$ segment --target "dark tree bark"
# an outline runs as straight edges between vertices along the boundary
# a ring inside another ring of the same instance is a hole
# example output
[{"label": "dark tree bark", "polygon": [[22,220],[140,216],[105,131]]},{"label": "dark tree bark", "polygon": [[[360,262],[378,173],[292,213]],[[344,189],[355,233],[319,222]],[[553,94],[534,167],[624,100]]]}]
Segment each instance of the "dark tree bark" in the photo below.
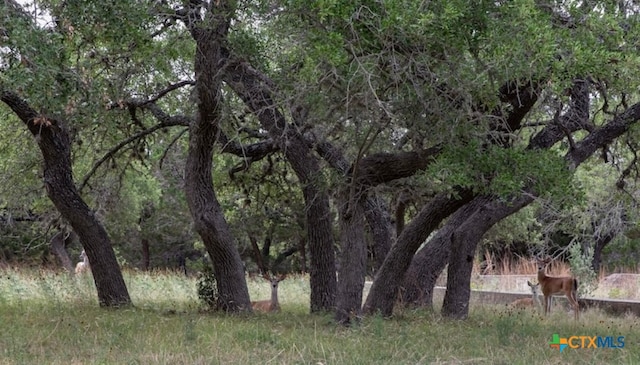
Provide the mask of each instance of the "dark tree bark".
[{"label": "dark tree bark", "polygon": [[435,147],[427,149],[409,152],[385,153],[376,153],[361,159],[355,168],[355,171],[351,171],[356,178],[356,182],[360,185],[368,185],[372,186],[402,178],[413,176],[418,171],[423,170],[434,161],[441,151],[440,147]]},{"label": "dark tree bark", "polygon": [[[451,252],[450,247],[454,226],[446,227],[435,236],[430,243],[425,246],[418,255],[412,259],[407,273],[403,272],[404,278],[402,298],[406,303],[431,305],[433,289],[438,276],[447,263]],[[521,128],[522,121],[538,99],[539,87],[538,83],[532,82],[521,84],[517,82],[508,82],[499,89],[500,100],[511,105],[511,111],[505,116],[500,108],[492,112],[497,122],[491,128],[494,133],[488,134],[488,139],[491,143],[502,146],[510,146],[510,139],[500,137],[503,131],[507,136],[512,132]],[[457,215],[452,223],[462,224],[469,213],[477,209],[476,202]],[[484,109],[480,106],[479,110]]]},{"label": "dark tree bark", "polygon": [[593,253],[592,263],[592,267],[595,273],[599,273],[601,264],[602,251],[615,237],[615,233],[611,232],[597,238]]},{"label": "dark tree bark", "polygon": [[65,268],[69,274],[74,274],[74,266],[72,261],[66,249],[65,244],[66,232],[62,231],[57,233],[51,238],[50,243],[51,250],[56,257],[61,266]]},{"label": "dark tree bark", "polygon": [[423,248],[418,251],[412,260],[410,265],[405,275],[402,285],[402,300],[404,304],[416,306],[427,306],[431,307],[433,303],[433,290],[439,275],[448,264],[451,251],[451,243],[453,232],[460,226],[478,209],[488,201],[488,197],[476,197],[470,202],[459,209],[448,219],[446,223]]},{"label": "dark tree bark", "polygon": [[310,300],[311,312],[334,310],[337,291],[335,256],[331,214],[327,192],[321,188],[319,182],[322,178],[319,162],[295,127],[289,125],[273,99],[271,88],[272,83],[267,77],[244,62],[234,61],[228,63],[224,77],[225,81],[257,117],[263,127],[276,142],[285,155],[302,186],[307,222],[308,245],[310,256],[310,279],[311,293]]},{"label": "dark tree bark", "polygon": [[279,253],[278,254],[273,261],[273,265],[272,266],[274,270],[279,271],[278,269],[281,264],[289,257],[298,252],[299,248],[299,245],[295,245],[287,248],[283,251]]},{"label": "dark tree bark", "polygon": [[405,228],[395,244],[391,249],[379,271],[377,272],[364,306],[364,313],[371,313],[379,312],[385,316],[391,316],[399,287],[413,256],[419,247],[440,223],[444,219],[472,199],[472,193],[464,191],[460,193],[459,198],[453,199],[446,193],[442,193],[432,199]]},{"label": "dark tree bark", "polygon": [[141,241],[141,254],[142,258],[141,263],[141,269],[144,271],[148,271],[150,267],[150,247],[149,240],[145,238],[144,237]]},{"label": "dark tree bark", "polygon": [[[454,254],[450,256],[447,279],[447,288],[444,299],[442,310],[443,316],[459,319],[467,319],[469,306],[471,273],[477,245],[485,233],[496,223],[519,210],[533,201],[533,196],[525,195],[507,202],[503,202],[497,199],[481,206],[461,225],[456,228],[452,235],[452,245],[451,250]],[[484,200],[483,196],[477,199]]]},{"label": "dark tree bark", "polygon": [[381,198],[374,196],[369,196],[361,202],[365,210],[365,215],[367,224],[371,232],[373,259],[373,267],[374,273],[378,271],[391,248],[393,240],[393,233],[390,216],[385,206],[385,202]]},{"label": "dark tree bark", "polygon": [[[365,303],[365,312],[369,313],[379,311],[386,316],[391,316],[396,295],[401,280],[405,277],[406,272],[417,249],[440,222],[473,198],[473,194],[465,191],[460,198],[454,199],[448,197],[438,196],[425,206],[399,236],[396,244],[390,252],[381,269],[377,274],[368,297]],[[500,88],[499,93],[500,99],[511,106],[509,114],[504,115],[503,109],[499,107],[489,112],[494,116],[496,121],[491,127],[492,133],[487,134],[487,140],[494,144],[508,146],[511,139],[500,135],[507,135],[519,129],[523,119],[538,99],[539,85],[535,82],[521,83],[513,81],[507,83]],[[376,167],[385,169],[385,173],[378,179],[395,178],[411,171],[412,166],[392,159],[387,163],[378,162],[389,158],[384,154],[380,154],[362,166],[367,166],[363,175],[367,177],[366,182],[377,182]],[[411,159],[425,159],[428,163],[439,151],[438,147],[421,152],[425,155],[409,155]],[[392,175],[387,171],[393,171],[394,166],[399,166],[401,174]],[[415,229],[416,225],[422,226],[429,229]],[[429,209],[436,209],[440,211],[434,212]],[[446,258],[446,249],[442,253]],[[478,110],[485,110],[481,105]]]},{"label": "dark tree bark", "polygon": [[399,194],[396,205],[395,212],[396,235],[400,235],[405,225],[405,215],[407,206],[410,202],[410,197],[408,193],[403,191]]},{"label": "dark tree bark", "polygon": [[[196,230],[201,237],[212,261],[219,297],[218,307],[229,312],[251,311],[250,299],[244,273],[244,267],[232,234],[216,196],[212,180],[212,156],[220,121],[221,81],[219,77],[220,66],[225,58],[222,43],[228,31],[230,15],[232,10],[226,1],[220,1],[215,4],[211,3],[211,8],[206,10],[203,21],[189,16],[185,21],[196,43],[195,64],[196,91],[198,96],[197,115],[190,127],[189,148],[185,169],[185,187],[186,197]],[[190,9],[190,14],[197,14],[200,9]]]},{"label": "dark tree bark", "polygon": [[[392,231],[391,220],[385,202],[380,198],[366,185],[360,185],[356,182],[352,189],[361,192],[361,197],[358,201],[365,213],[366,221],[372,236],[372,249],[374,257],[374,273],[380,268],[392,245],[394,236]],[[395,178],[408,173],[409,167],[415,172],[425,168],[433,160],[436,149],[428,149],[418,153],[401,155],[408,160],[396,164],[389,162],[398,162],[398,157],[391,154],[378,155],[372,159],[365,157],[360,160],[356,171],[364,173],[366,170],[370,174],[374,173],[373,169],[362,169],[362,165],[369,166],[376,164],[371,161],[377,161],[386,167],[385,176]],[[309,141],[309,144],[316,146],[316,150],[330,166],[346,177],[345,181],[349,181],[353,174],[354,169],[339,150],[329,143]],[[381,176],[371,178],[376,181],[386,181],[381,177]],[[361,183],[366,183],[368,179],[356,179]],[[390,161],[380,162],[383,158],[388,158]],[[388,171],[401,166],[392,173]]]},{"label": "dark tree bark", "polygon": [[298,245],[300,254],[300,269],[302,273],[306,273],[307,271],[307,265],[306,244],[306,240],[304,237],[300,237],[298,241]]},{"label": "dark tree bark", "polygon": [[340,241],[341,245],[338,281],[338,296],[335,317],[338,323],[349,324],[352,317],[359,317],[361,313],[362,299],[366,269],[366,245],[363,228],[365,222],[363,206],[358,200],[357,196],[347,193],[343,193],[344,199],[339,208],[340,212]]},{"label": "dark tree bark", "polygon": [[79,237],[89,259],[98,296],[100,306],[115,307],[130,305],[131,300],[107,233],[102,225],[77,192],[72,176],[70,145],[70,139],[67,129],[61,121],[39,114],[17,95],[6,90],[0,90],[0,100],[7,104],[24,123],[35,138],[42,153],[44,164],[43,172],[45,188],[49,197],[60,213],[70,224]]},{"label": "dark tree bark", "polygon": [[185,191],[191,214],[194,220],[195,228],[202,239],[212,261],[219,297],[219,308],[230,312],[247,311],[251,310],[249,294],[245,279],[243,264],[232,235],[214,191],[211,175],[212,155],[213,143],[215,139],[215,128],[210,122],[198,121],[190,128],[189,149],[185,170]]}]

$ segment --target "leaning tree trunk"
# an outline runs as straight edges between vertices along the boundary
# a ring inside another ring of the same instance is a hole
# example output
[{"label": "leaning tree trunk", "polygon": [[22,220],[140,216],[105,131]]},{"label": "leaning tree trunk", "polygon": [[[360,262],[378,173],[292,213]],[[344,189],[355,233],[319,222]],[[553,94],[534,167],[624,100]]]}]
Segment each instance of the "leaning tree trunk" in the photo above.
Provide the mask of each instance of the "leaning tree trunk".
[{"label": "leaning tree trunk", "polygon": [[[471,212],[475,211],[475,207],[468,205],[466,209],[474,208],[467,212],[459,211],[450,223],[451,227],[439,234],[424,248],[414,257],[405,279],[404,285],[408,288],[403,299],[413,303],[432,303],[433,290],[436,279],[447,263],[450,251],[453,228],[460,226]],[[565,134],[582,128],[589,123],[588,116],[588,85],[577,79],[572,90],[572,99],[571,108],[566,116],[562,116],[562,123],[554,123],[548,125],[531,139],[529,149],[548,149],[567,135]],[[520,120],[524,117],[537,99],[537,93],[530,90],[525,93],[517,92],[512,95],[514,108],[508,119],[514,122],[509,125],[518,125]]]},{"label": "leaning tree trunk", "polygon": [[362,299],[366,269],[366,245],[364,233],[364,218],[363,205],[355,195],[345,193],[340,208],[340,240],[341,246],[338,279],[338,293],[335,317],[338,323],[349,324],[352,317],[357,317],[361,316]]},{"label": "leaning tree trunk", "polygon": [[[508,203],[495,201],[483,214],[476,214],[475,223],[473,217],[457,230],[465,235],[459,235],[463,250],[458,257],[456,267],[450,269],[449,274],[457,275],[450,287],[447,282],[447,292],[442,310],[445,315],[463,319],[468,313],[468,295],[465,287],[470,278],[470,270],[467,258],[472,250],[474,250],[480,237],[495,223],[520,209],[533,201],[534,191],[528,192]],[[636,123],[640,120],[640,103],[636,103],[599,128],[593,130],[579,142],[573,143],[572,147],[565,156],[568,171],[573,172],[576,168],[596,151],[605,146],[628,131]],[[548,148],[564,137],[570,131],[581,128],[588,122],[588,116],[589,96],[588,83],[577,80],[572,91],[572,105],[567,114],[563,118],[566,123],[562,128],[557,128],[555,123],[548,126],[531,140],[529,148]],[[463,243],[464,237],[469,241]]]},{"label": "leaning tree trunk", "polygon": [[368,296],[365,302],[364,313],[374,313],[379,312],[384,316],[391,316],[399,287],[412,258],[419,247],[429,235],[439,224],[443,220],[472,198],[469,192],[461,192],[459,199],[453,199],[446,193],[440,194],[431,200],[404,229],[397,242],[391,249],[380,269],[376,274]]},{"label": "leaning tree trunk", "polygon": [[192,35],[196,42],[195,65],[196,89],[198,100],[197,116],[190,126],[189,148],[185,170],[185,189],[187,201],[196,230],[200,236],[212,260],[218,293],[218,304],[221,309],[230,312],[251,311],[250,299],[244,273],[244,266],[237,248],[232,234],[216,196],[212,180],[212,168],[213,148],[220,123],[221,81],[219,77],[219,68],[224,59],[221,37],[227,34],[228,24],[227,2],[217,3],[220,8],[212,9],[203,22],[189,24]]},{"label": "leaning tree trunk", "polygon": [[433,291],[438,277],[444,269],[449,261],[451,249],[451,243],[453,232],[467,220],[479,207],[488,202],[487,198],[481,197],[477,197],[458,210],[448,219],[446,223],[423,248],[418,251],[412,260],[408,270],[405,275],[402,285],[402,300],[404,304],[419,306],[427,306],[431,307],[433,304]]},{"label": "leaning tree trunk", "polygon": [[452,247],[447,276],[447,287],[442,308],[442,315],[457,319],[464,319],[468,316],[470,293],[470,282],[476,248],[483,235],[496,223],[519,210],[533,201],[533,197],[529,195],[524,195],[506,202],[497,199],[479,208],[461,225],[455,230],[452,236]]},{"label": "leaning tree trunk", "polygon": [[44,161],[44,183],[48,196],[62,216],[67,220],[78,235],[88,257],[97,291],[99,304],[106,307],[114,307],[130,305],[131,300],[107,232],[80,196],[75,186],[72,176],[70,145],[70,141],[67,129],[62,122],[39,114],[17,95],[5,90],[0,90],[0,99],[7,104],[26,125],[35,138],[42,153]]}]

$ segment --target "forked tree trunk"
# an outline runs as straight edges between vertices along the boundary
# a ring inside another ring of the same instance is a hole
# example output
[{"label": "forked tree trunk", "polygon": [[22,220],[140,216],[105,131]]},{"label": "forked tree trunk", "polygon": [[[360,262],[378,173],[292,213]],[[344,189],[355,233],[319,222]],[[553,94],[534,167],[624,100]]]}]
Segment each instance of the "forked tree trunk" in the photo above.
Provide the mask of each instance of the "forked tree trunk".
[{"label": "forked tree trunk", "polygon": [[7,104],[26,125],[35,138],[42,153],[44,161],[44,183],[48,196],[62,216],[68,221],[79,237],[89,259],[98,296],[99,304],[106,307],[114,307],[130,305],[131,300],[107,233],[102,225],[79,195],[72,177],[70,143],[68,132],[62,122],[38,114],[23,100],[16,95],[5,90],[0,90],[0,99]]},{"label": "forked tree trunk", "polygon": [[257,117],[262,126],[277,143],[283,152],[301,184],[305,205],[308,245],[310,257],[310,312],[331,311],[335,308],[337,288],[334,242],[332,227],[332,218],[327,191],[322,188],[322,175],[318,159],[313,154],[305,140],[294,127],[289,126],[285,118],[272,97],[269,78],[242,61],[229,62],[224,75],[225,81]]},{"label": "forked tree trunk", "polygon": [[433,303],[433,291],[438,277],[448,263],[451,251],[451,244],[453,232],[460,226],[482,205],[489,201],[483,197],[476,197],[476,198],[456,211],[423,248],[418,251],[411,262],[410,266],[405,275],[403,282],[402,300],[404,304],[418,306],[427,306],[431,307]]},{"label": "forked tree trunk", "polygon": [[[480,201],[475,198],[473,205],[468,205],[462,210],[457,212],[447,224],[424,248],[419,251],[413,259],[404,282],[407,289],[403,299],[410,303],[432,305],[433,290],[438,276],[448,262],[452,243],[451,241],[454,229],[462,225],[465,221],[477,208]],[[562,119],[562,123],[553,123],[548,125],[531,139],[529,149],[548,149],[566,136],[566,132],[571,132],[583,128],[588,121],[589,98],[588,87],[584,82],[577,80],[572,91],[572,108]],[[537,98],[535,93],[523,94],[519,92],[514,95],[518,102],[510,118],[516,120],[525,116]],[[528,95],[524,100],[525,104],[520,104],[520,98],[524,95]]]},{"label": "forked tree trunk", "polygon": [[404,229],[397,242],[391,249],[380,269],[376,274],[368,296],[365,302],[364,313],[374,313],[379,312],[384,316],[391,316],[400,285],[415,253],[420,246],[443,219],[447,217],[472,198],[469,192],[461,192],[459,200],[450,198],[449,194],[443,193],[432,199]]}]

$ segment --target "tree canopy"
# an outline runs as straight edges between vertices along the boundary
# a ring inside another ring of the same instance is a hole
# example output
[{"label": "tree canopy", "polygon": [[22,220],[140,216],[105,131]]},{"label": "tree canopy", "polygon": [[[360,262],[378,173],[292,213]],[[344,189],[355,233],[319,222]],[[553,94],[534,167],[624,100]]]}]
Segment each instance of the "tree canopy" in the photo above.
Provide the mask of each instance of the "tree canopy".
[{"label": "tree canopy", "polygon": [[[634,241],[638,141],[640,46],[639,5],[634,1],[367,1],[117,1],[108,3],[44,1],[21,3],[9,0],[0,5],[0,89],[4,122],[0,124],[2,182],[0,205],[3,223],[13,217],[30,218],[30,225],[4,224],[2,228],[20,238],[2,240],[4,256],[32,248],[30,238],[44,242],[58,230],[79,227],[56,201],[47,167],[51,151],[43,147],[44,130],[62,128],[51,143],[68,145],[70,185],[96,218],[95,229],[103,224],[110,238],[86,251],[95,262],[112,244],[120,261],[139,266],[177,266],[200,256],[202,245],[213,263],[223,307],[231,311],[248,309],[244,270],[302,270],[311,273],[311,311],[334,310],[340,322],[359,312],[365,275],[375,275],[363,310],[390,315],[399,290],[408,302],[427,304],[435,279],[448,263],[449,281],[443,313],[463,319],[468,303],[470,262],[483,238],[497,248],[523,242],[528,250],[545,250],[553,241],[563,246],[576,242],[599,253],[609,243]],[[53,205],[48,203],[37,179],[42,178]],[[35,136],[42,152],[37,154],[29,135]],[[37,165],[45,160],[44,177]]]}]

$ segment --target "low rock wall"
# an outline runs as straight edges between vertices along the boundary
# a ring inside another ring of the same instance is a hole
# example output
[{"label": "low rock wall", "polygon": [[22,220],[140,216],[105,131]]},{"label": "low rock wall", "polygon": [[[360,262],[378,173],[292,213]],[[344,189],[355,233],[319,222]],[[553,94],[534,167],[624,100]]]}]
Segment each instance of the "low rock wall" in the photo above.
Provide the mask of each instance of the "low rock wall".
[{"label": "low rock wall", "polygon": [[[616,315],[623,315],[630,313],[640,317],[640,302],[627,300],[602,299],[590,298],[579,298],[580,308],[598,308],[609,314]],[[502,304],[506,305],[518,299],[531,297],[531,294],[508,292],[497,292],[491,291],[471,290],[471,302],[475,304],[487,304],[498,305]],[[436,287],[434,290],[434,301],[436,305],[440,304],[444,295],[446,287]],[[562,296],[554,296],[554,301],[555,305],[561,304],[568,308],[568,303],[566,297]],[[540,301],[542,304],[543,298],[541,295]]]}]

